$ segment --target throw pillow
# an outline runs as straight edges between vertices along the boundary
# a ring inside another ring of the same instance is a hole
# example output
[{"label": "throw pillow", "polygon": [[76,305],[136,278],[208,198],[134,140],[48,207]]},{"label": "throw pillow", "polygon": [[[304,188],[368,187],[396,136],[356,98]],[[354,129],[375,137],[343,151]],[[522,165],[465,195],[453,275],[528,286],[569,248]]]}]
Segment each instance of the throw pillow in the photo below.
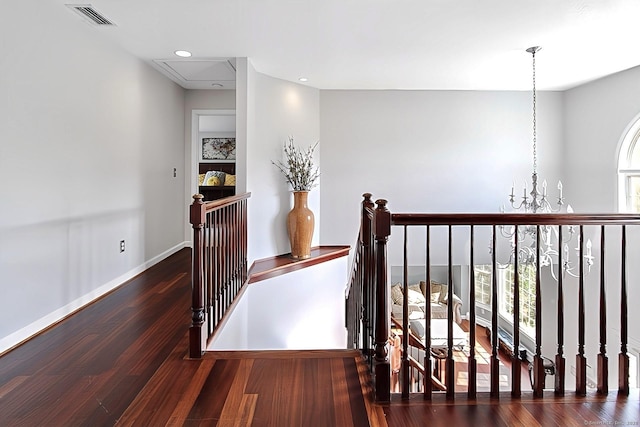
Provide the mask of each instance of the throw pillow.
[{"label": "throw pillow", "polygon": [[432,292],[430,302],[433,303],[439,303],[440,296],[440,292]]},{"label": "throw pillow", "polygon": [[391,287],[391,298],[394,304],[401,305],[403,304],[403,298],[402,285],[399,283],[395,284]]},{"label": "throw pillow", "polygon": [[424,296],[421,293],[414,290],[409,289],[408,292],[408,300],[409,304],[413,304],[417,305],[422,306],[426,303]]},{"label": "throw pillow", "polygon": [[440,294],[440,298],[438,302],[446,304],[446,300],[448,295],[448,285],[446,285],[442,284],[441,287]]},{"label": "throw pillow", "polygon": [[421,289],[419,284],[413,284],[408,286],[409,289],[420,293],[424,296],[424,294]]},{"label": "throw pillow", "polygon": [[424,319],[420,320],[411,320],[410,323],[410,329],[414,335],[415,335],[421,339],[423,339],[425,335],[425,323]]},{"label": "throw pillow", "polygon": [[210,176],[207,180],[205,184],[207,186],[218,186],[220,185],[220,181],[218,177],[214,176]]}]

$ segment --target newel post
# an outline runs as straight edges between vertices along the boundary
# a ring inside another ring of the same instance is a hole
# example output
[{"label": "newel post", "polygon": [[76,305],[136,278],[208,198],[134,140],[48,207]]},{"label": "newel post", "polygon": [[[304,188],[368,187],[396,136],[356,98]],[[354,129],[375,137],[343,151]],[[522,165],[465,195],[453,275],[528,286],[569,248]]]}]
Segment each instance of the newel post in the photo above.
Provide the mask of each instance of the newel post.
[{"label": "newel post", "polygon": [[204,318],[204,296],[203,257],[203,228],[205,221],[205,210],[203,202],[204,195],[196,194],[193,197],[194,201],[190,207],[190,222],[193,228],[192,271],[192,303],[191,307],[192,315],[192,323],[189,332],[189,358],[200,358],[204,351],[206,344],[205,328],[203,328]]},{"label": "newel post", "polygon": [[391,214],[386,207],[387,201],[379,198],[376,202],[377,207],[374,212],[373,226],[375,242],[376,288],[375,361],[374,365],[375,373],[375,392],[377,401],[390,402],[390,364],[388,346],[390,316],[388,306],[387,277],[387,243],[391,228]]}]

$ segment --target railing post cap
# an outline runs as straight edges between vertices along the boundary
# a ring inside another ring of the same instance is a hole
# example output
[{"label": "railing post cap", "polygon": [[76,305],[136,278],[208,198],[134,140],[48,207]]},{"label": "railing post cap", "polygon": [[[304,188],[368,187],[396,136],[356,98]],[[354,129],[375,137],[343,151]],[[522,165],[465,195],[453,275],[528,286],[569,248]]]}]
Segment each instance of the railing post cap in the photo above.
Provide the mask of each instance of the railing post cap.
[{"label": "railing post cap", "polygon": [[205,198],[204,197],[203,195],[198,193],[199,194],[195,194],[192,196],[195,202],[203,202],[201,201]]},{"label": "railing post cap", "polygon": [[362,197],[367,201],[371,201],[370,200],[372,196],[372,194],[368,192],[364,193],[363,193]]},{"label": "railing post cap", "polygon": [[378,205],[377,209],[385,209],[388,202],[386,199],[377,199],[375,203]]}]

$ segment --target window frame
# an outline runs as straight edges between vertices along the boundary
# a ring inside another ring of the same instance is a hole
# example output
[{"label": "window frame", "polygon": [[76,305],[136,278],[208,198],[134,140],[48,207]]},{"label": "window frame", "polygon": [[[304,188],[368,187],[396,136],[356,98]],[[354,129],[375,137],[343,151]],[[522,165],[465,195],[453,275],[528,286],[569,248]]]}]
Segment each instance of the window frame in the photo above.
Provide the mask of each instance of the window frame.
[{"label": "window frame", "polygon": [[630,194],[631,185],[630,184],[631,178],[640,178],[640,160],[635,164],[633,164],[633,155],[635,150],[640,150],[640,145],[638,142],[640,139],[640,113],[631,122],[624,131],[619,144],[617,163],[618,201],[618,211],[624,213],[640,213],[640,202],[638,203],[637,210],[633,210],[632,194]]},{"label": "window frame", "polygon": [[[513,281],[515,280],[514,267],[512,263],[507,267],[497,269],[498,303],[498,315],[507,323],[513,327],[513,311],[509,312],[509,306],[513,307],[513,292],[508,293],[509,288],[513,289]],[[535,333],[535,287],[525,290],[521,282],[520,291],[520,316],[521,320],[519,325],[521,333],[534,341]],[[473,265],[475,282],[473,287],[477,286],[478,276],[478,267],[483,268],[493,275],[492,266],[487,264]],[[534,265],[526,265],[528,270],[525,274],[529,274],[529,281],[535,282],[535,278],[536,270]],[[488,305],[483,303],[478,300],[476,294],[476,305],[487,310],[492,311],[491,300]],[[533,307],[533,316],[528,312],[523,316],[526,305],[529,300],[529,307]],[[490,296],[491,294],[492,280],[489,280],[488,287]],[[529,322],[532,323],[532,326],[525,322],[526,318],[530,318]],[[523,295],[524,291],[528,295]],[[521,273],[521,279],[524,273]],[[485,270],[482,274],[486,274]]]}]

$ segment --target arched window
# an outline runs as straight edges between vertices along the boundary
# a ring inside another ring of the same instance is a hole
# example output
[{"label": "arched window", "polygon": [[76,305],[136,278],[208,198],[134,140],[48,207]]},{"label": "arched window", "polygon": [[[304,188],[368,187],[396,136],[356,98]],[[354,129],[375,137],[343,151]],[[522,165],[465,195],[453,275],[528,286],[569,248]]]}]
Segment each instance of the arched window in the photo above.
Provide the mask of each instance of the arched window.
[{"label": "arched window", "polygon": [[640,213],[640,143],[637,142],[640,138],[640,116],[637,116],[628,128],[623,137],[618,157],[618,203],[620,212],[633,213]]}]

